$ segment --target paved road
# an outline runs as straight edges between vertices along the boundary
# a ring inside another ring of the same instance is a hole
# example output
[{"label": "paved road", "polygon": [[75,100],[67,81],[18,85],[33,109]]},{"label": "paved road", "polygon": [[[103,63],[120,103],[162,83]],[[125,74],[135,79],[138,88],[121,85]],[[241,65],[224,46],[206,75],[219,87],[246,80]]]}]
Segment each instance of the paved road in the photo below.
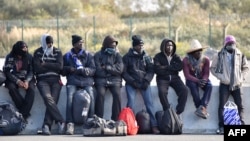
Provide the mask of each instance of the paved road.
[{"label": "paved road", "polygon": [[223,141],[224,139],[223,135],[209,135],[211,134],[201,135],[186,134],[178,135],[156,135],[148,134],[146,135],[124,136],[101,137],[85,137],[81,135],[75,135],[71,136],[65,135],[53,135],[49,136],[35,135],[27,135],[7,136],[0,136],[0,140],[3,141],[84,141],[82,140],[87,141],[119,141]]}]

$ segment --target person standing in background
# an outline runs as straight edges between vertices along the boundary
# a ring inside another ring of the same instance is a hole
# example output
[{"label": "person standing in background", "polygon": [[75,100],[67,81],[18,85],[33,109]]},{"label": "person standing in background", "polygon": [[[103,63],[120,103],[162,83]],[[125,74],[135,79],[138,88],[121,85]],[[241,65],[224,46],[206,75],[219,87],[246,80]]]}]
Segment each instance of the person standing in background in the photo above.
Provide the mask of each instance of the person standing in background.
[{"label": "person standing in background", "polygon": [[67,92],[67,99],[66,118],[67,126],[66,130],[66,134],[71,135],[75,134],[74,133],[74,125],[72,109],[73,103],[73,98],[76,91],[81,90],[86,90],[90,97],[90,107],[88,112],[88,116],[89,118],[93,117],[94,113],[95,100],[94,95],[93,87],[94,83],[94,78],[93,78],[96,69],[94,59],[92,54],[85,50],[84,46],[83,45],[84,41],[81,36],[77,35],[72,35],[72,43],[73,47],[63,56],[64,64],[62,75],[66,76],[67,80],[66,88]]},{"label": "person standing in background", "polygon": [[[189,88],[193,99],[194,104],[196,108],[195,114],[200,117],[206,119],[209,115],[207,111],[207,107],[210,100],[212,89],[212,85],[210,79],[209,81],[210,67],[210,62],[209,58],[203,55],[202,54],[203,49],[207,48],[202,46],[198,40],[194,39],[191,42],[190,48],[187,52],[187,55],[184,57],[183,62],[183,70],[184,76],[186,80],[186,84]],[[199,89],[203,89],[203,95],[201,98],[200,96]]]},{"label": "person standing in background", "polygon": [[152,129],[153,134],[158,134],[160,133],[155,116],[153,100],[153,96],[154,96],[151,92],[150,82],[152,81],[154,74],[153,61],[150,56],[149,57],[144,49],[143,50],[144,43],[140,35],[133,35],[132,38],[132,45],[133,47],[129,49],[129,50],[123,57],[124,67],[123,78],[126,82],[125,86],[128,100],[127,105],[127,107],[129,107],[134,110],[135,108],[135,100],[137,93],[138,89],[141,93],[146,107],[146,109],[150,116],[150,121]]},{"label": "person standing in background", "polygon": [[184,111],[187,99],[188,91],[188,89],[180,78],[179,73],[183,68],[183,64],[182,60],[180,56],[176,54],[176,44],[171,40],[166,38],[162,40],[160,47],[160,52],[155,55],[154,58],[154,68],[156,75],[156,79],[158,90],[159,98],[164,111],[169,109],[170,108],[170,104],[168,100],[168,93],[169,87],[172,87],[176,93],[178,97],[178,102],[176,106],[176,112],[180,119],[181,121],[180,114]]},{"label": "person standing in background", "polygon": [[[5,61],[3,68],[3,72],[5,73],[6,79],[5,83],[5,87],[8,88],[9,92],[10,95],[15,104],[15,105],[18,110],[22,115],[26,121],[27,123],[27,118],[31,116],[30,111],[32,107],[34,102],[35,92],[35,80],[33,72],[33,59],[32,55],[28,52],[28,45],[23,41],[17,41],[13,46],[11,52],[6,56]],[[19,88],[21,88],[25,90],[25,96],[23,97],[19,90]]]},{"label": "person standing in background", "polygon": [[219,98],[218,117],[219,121],[218,126],[220,127],[216,130],[217,134],[224,134],[224,121],[223,114],[224,106],[228,100],[230,95],[232,96],[235,103],[237,105],[241,123],[243,126],[245,124],[243,116],[244,108],[242,100],[242,96],[241,87],[242,84],[245,79],[246,75],[249,71],[249,69],[248,62],[246,57],[237,47],[237,43],[235,37],[231,35],[227,35],[224,40],[224,43],[222,48],[214,57],[210,68],[211,72],[214,76],[220,80],[219,89]]},{"label": "person standing in background", "polygon": [[95,112],[97,116],[103,118],[104,114],[104,101],[105,95],[108,89],[111,93],[113,98],[111,119],[117,121],[118,119],[119,114],[121,111],[121,96],[122,78],[122,74],[124,67],[122,59],[122,57],[118,51],[117,50],[118,41],[112,36],[111,35],[107,35],[104,39],[100,51],[96,52],[94,56],[94,59],[96,67],[96,72],[94,77],[95,81],[95,86],[97,95],[96,99]]},{"label": "person standing in background", "polygon": [[41,38],[41,47],[40,47],[34,51],[34,70],[37,81],[37,87],[43,99],[44,103],[46,107],[46,110],[44,118],[42,130],[42,134],[46,135],[50,135],[51,134],[50,130],[54,120],[58,125],[58,133],[63,135],[65,126],[65,121],[58,108],[57,105],[60,95],[61,89],[63,85],[61,81],[60,74],[62,70],[63,66],[63,58],[62,53],[60,49],[53,46],[53,37],[48,34],[44,34]]}]

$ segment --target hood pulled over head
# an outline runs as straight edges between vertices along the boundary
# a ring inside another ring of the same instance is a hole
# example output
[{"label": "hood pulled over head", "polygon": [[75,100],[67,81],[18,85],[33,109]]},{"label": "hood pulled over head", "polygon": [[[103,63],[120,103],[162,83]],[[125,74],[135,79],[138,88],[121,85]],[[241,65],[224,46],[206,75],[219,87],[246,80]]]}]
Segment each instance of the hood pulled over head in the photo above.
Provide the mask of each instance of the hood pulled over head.
[{"label": "hood pulled over head", "polygon": [[173,46],[172,56],[174,53],[175,55],[176,49],[176,45],[174,41],[166,38],[162,40],[160,47],[161,52],[164,53],[165,51],[166,44],[169,42],[172,42]]},{"label": "hood pulled over head", "polygon": [[118,41],[112,36],[111,35],[107,35],[104,39],[102,44],[102,48],[105,49],[105,48],[109,48],[112,44],[113,42],[117,43],[115,44],[118,45]]}]

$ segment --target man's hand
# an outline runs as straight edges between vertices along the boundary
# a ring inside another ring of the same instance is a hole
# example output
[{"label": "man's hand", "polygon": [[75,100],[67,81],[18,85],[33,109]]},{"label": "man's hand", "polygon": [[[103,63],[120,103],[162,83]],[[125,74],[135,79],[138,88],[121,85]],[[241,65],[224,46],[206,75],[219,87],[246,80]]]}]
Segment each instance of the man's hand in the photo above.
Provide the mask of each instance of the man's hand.
[{"label": "man's hand", "polygon": [[24,89],[27,90],[29,86],[29,82],[28,81],[24,81]]},{"label": "man's hand", "polygon": [[199,85],[202,89],[207,83],[207,80],[204,79],[200,79],[199,81]]},{"label": "man's hand", "polygon": [[139,89],[141,84],[135,81],[132,83],[132,86],[137,89]]},{"label": "man's hand", "polygon": [[28,87],[28,82],[23,81],[19,80],[18,79],[17,85],[22,88],[27,89]]},{"label": "man's hand", "polygon": [[144,80],[142,84],[141,89],[146,90],[150,84],[147,80]]}]

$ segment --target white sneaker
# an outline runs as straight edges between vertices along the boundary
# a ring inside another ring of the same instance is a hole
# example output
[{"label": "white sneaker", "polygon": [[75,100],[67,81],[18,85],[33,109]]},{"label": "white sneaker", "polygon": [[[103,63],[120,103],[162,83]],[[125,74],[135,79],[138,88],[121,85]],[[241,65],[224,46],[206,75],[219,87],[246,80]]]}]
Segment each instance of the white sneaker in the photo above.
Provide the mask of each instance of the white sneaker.
[{"label": "white sneaker", "polygon": [[65,123],[63,121],[62,123],[58,122],[58,133],[60,134],[64,134],[65,132]]},{"label": "white sneaker", "polygon": [[73,135],[74,133],[74,123],[68,123],[67,125],[66,134],[69,135]]},{"label": "white sneaker", "polygon": [[51,133],[48,125],[44,125],[44,127],[42,129],[42,134],[45,135],[51,135]]}]

